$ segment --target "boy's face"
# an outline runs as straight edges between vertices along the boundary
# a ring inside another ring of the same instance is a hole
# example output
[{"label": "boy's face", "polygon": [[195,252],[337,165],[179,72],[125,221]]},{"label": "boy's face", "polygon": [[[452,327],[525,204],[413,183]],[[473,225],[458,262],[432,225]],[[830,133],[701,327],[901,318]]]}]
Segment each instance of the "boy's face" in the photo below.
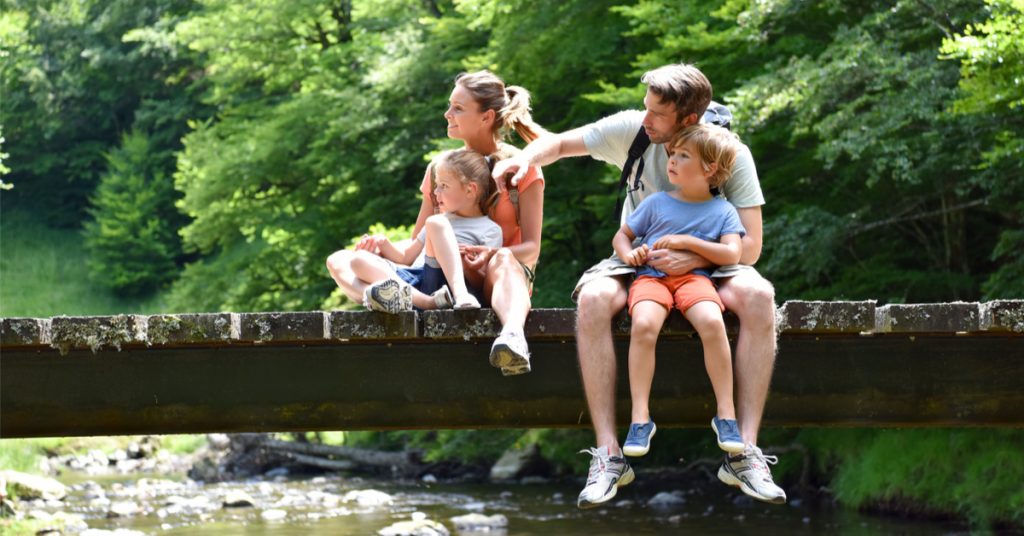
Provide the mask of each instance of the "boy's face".
[{"label": "boy's face", "polygon": [[680,146],[674,147],[670,151],[667,167],[668,178],[671,183],[681,188],[688,187],[692,188],[697,187],[707,189],[708,179],[713,173],[713,169],[705,170],[696,146],[691,139]]}]

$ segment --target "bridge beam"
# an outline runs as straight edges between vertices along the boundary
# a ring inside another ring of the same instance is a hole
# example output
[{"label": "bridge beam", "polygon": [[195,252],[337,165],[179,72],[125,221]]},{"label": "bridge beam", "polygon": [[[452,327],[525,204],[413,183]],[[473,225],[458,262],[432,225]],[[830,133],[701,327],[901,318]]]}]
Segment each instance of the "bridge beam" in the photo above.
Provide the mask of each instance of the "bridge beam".
[{"label": "bridge beam", "polygon": [[[527,330],[533,357],[533,373],[505,378],[487,363],[489,344],[499,326],[491,310],[473,312],[444,311],[390,316],[367,312],[246,313],[1,320],[0,325],[0,437],[22,437],[167,433],[442,428],[589,427],[578,371],[571,310],[537,310],[530,314]],[[778,309],[779,352],[764,424],[772,426],[1024,426],[1024,301],[1001,302],[875,306],[873,302],[788,302]],[[661,426],[706,426],[716,407],[704,368],[700,343],[685,320],[674,313],[659,340],[657,369],[650,408]],[[621,423],[629,417],[629,399],[626,364],[629,319],[620,315],[613,327],[619,360],[618,407]],[[736,319],[729,319],[730,335],[736,337]]]}]

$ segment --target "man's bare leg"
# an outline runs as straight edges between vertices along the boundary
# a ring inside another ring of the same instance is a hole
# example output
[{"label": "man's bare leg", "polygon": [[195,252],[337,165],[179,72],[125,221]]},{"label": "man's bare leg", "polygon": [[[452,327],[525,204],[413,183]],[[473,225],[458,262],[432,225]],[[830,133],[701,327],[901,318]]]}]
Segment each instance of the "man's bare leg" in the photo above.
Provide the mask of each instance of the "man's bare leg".
[{"label": "man's bare leg", "polygon": [[617,367],[611,331],[611,318],[626,306],[627,292],[619,278],[604,277],[587,283],[581,290],[578,299],[577,333],[576,338],[581,375],[597,447],[607,447],[610,455],[622,455],[616,435],[615,408],[616,373]]},{"label": "man's bare leg", "polygon": [[740,329],[736,347],[736,355],[734,371],[736,384],[736,401],[737,419],[744,442],[756,445],[774,365],[776,349],[774,289],[770,283],[754,271],[748,271],[720,282],[719,294],[726,308],[736,314],[740,320]]}]

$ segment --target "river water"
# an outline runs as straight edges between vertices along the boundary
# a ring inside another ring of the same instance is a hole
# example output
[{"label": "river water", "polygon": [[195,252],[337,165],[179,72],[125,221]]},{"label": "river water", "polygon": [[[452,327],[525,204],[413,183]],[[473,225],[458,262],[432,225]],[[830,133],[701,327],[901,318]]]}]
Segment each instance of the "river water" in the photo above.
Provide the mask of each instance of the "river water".
[{"label": "river water", "polygon": [[[446,526],[452,534],[529,535],[577,535],[582,536],[652,534],[833,534],[862,535],[887,534],[920,535],[967,533],[963,527],[922,520],[906,520],[861,514],[835,506],[831,501],[793,498],[784,507],[758,503],[715,481],[637,483],[621,489],[607,507],[583,511],[574,506],[580,484],[571,481],[516,484],[426,482],[337,476],[285,477],[203,485],[180,478],[101,477],[65,474],[59,478],[74,489],[61,507],[64,511],[81,515],[90,528],[111,529],[122,528],[169,536],[200,535],[371,535],[395,523],[425,516]],[[507,528],[485,532],[458,532],[450,518],[471,513],[506,516]],[[253,506],[230,508],[222,506],[227,495],[243,492],[251,499]],[[121,516],[111,518],[113,510],[129,510]]]}]

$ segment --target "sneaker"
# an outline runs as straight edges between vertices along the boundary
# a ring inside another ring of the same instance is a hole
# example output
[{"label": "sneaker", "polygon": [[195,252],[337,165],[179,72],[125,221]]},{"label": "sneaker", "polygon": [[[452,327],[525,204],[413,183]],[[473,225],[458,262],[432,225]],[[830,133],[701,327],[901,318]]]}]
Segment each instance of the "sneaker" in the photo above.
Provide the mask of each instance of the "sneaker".
[{"label": "sneaker", "polygon": [[364,305],[371,310],[394,314],[413,310],[411,286],[407,283],[393,279],[385,279],[367,287],[364,293]]},{"label": "sneaker", "polygon": [[655,423],[651,420],[646,423],[632,423],[629,428],[628,434],[622,449],[623,453],[627,456],[636,457],[646,455],[650,448],[650,443],[657,430]]},{"label": "sneaker", "polygon": [[586,485],[578,497],[577,506],[582,509],[595,507],[615,497],[618,487],[627,485],[634,480],[635,474],[623,457],[610,455],[607,447],[583,449],[579,453],[589,453],[592,457]]},{"label": "sneaker", "polygon": [[453,300],[452,295],[447,285],[444,285],[432,294],[431,296],[437,309],[447,309],[453,307]]},{"label": "sneaker", "polygon": [[725,484],[737,487],[747,495],[758,500],[774,504],[784,504],[786,500],[786,493],[774,483],[767,464],[776,464],[778,460],[776,456],[765,456],[760,449],[752,444],[748,444],[739,456],[733,457],[726,455],[725,460],[718,472],[718,478]]},{"label": "sneaker", "polygon": [[476,297],[468,292],[454,303],[454,308],[458,310],[480,309],[481,305]]},{"label": "sneaker", "polygon": [[732,419],[719,419],[716,415],[711,422],[711,427],[715,432],[718,445],[724,451],[735,454],[743,452],[745,446],[739,431],[737,421]]},{"label": "sneaker", "polygon": [[497,368],[501,368],[503,375],[507,376],[527,373],[531,371],[529,350],[523,333],[519,331],[508,331],[500,334],[493,343],[489,358],[490,364]]}]

